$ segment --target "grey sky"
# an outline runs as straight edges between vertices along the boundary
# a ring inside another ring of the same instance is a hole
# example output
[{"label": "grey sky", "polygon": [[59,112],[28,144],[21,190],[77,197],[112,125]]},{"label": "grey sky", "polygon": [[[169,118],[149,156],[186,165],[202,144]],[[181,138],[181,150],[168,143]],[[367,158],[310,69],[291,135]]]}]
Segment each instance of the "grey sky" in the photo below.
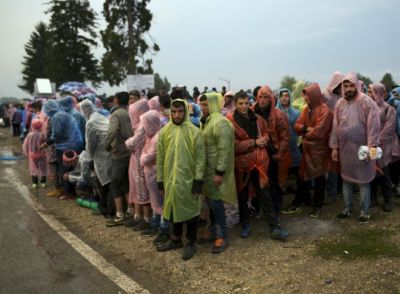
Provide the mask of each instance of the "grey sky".
[{"label": "grey sky", "polygon": [[[252,88],[257,85],[268,84],[274,88],[279,86],[280,79],[286,74],[320,83],[324,88],[334,70],[359,72],[378,82],[385,72],[391,72],[396,82],[400,83],[400,41],[398,37],[398,31],[400,16],[400,0],[339,0],[333,1],[299,0],[152,0],[150,6],[154,16],[151,33],[162,49],[153,59],[155,71],[168,78],[172,84],[184,84],[190,88],[197,85],[201,89],[206,85],[210,87],[227,85],[218,78],[229,79],[233,90]],[[21,80],[21,63],[24,52],[24,46],[37,23],[42,20],[47,22],[48,18],[43,12],[47,9],[44,0],[0,0],[0,28],[2,39],[0,50],[0,96],[24,97],[29,95],[18,89],[17,85]],[[99,28],[104,28],[105,24],[101,12],[103,0],[91,0],[90,3],[99,15]],[[124,85],[113,89],[105,85],[98,92],[112,94],[119,89],[125,90]],[[99,48],[95,50],[100,58],[103,49]]]}]

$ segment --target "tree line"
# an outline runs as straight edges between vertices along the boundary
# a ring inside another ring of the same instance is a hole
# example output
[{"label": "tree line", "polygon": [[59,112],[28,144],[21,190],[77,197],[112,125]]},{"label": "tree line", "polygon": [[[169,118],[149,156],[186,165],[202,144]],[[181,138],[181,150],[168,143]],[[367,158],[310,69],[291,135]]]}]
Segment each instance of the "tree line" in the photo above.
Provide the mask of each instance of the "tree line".
[{"label": "tree line", "polygon": [[[49,23],[39,22],[36,26],[25,46],[25,55],[23,59],[22,82],[18,88],[33,94],[35,78],[48,78],[57,85],[67,81],[90,81],[95,88],[103,82],[108,82],[111,86],[120,85],[128,74],[153,74],[152,57],[161,49],[149,33],[153,16],[148,7],[150,0],[104,0],[102,13],[107,23],[106,29],[98,31],[98,14],[91,8],[88,0],[51,0],[46,3],[48,7],[45,13],[50,15]],[[162,79],[159,74],[155,74],[155,87],[169,89],[170,85],[167,78]],[[99,46],[99,38],[105,50],[103,55],[99,61],[93,53],[93,48]]]}]

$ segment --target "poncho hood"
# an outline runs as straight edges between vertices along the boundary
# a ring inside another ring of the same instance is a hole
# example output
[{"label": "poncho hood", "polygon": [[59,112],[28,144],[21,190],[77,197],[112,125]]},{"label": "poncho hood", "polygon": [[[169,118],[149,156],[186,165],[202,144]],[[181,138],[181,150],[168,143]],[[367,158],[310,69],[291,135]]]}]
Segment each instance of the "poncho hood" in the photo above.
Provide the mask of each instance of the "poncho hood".
[{"label": "poncho hood", "polygon": [[339,71],[335,71],[333,74],[330,82],[326,88],[327,92],[332,95],[334,90],[342,83],[344,76],[344,74]]},{"label": "poncho hood", "polygon": [[138,127],[140,120],[140,116],[149,110],[149,106],[148,102],[145,98],[141,98],[141,99],[134,103],[129,106],[129,114],[133,130],[136,130]]},{"label": "poncho hood", "polygon": [[49,100],[44,104],[43,109],[44,113],[49,117],[52,118],[57,112],[62,111],[62,110],[58,102],[54,100]]},{"label": "poncho hood", "polygon": [[319,85],[316,83],[312,83],[312,84],[308,86],[303,89],[303,95],[307,95],[308,96],[310,100],[309,107],[312,109],[322,104],[323,102],[322,98],[322,94]]},{"label": "poncho hood", "polygon": [[159,112],[156,110],[150,110],[140,116],[140,120],[144,129],[146,137],[151,138],[160,130],[161,126]]}]

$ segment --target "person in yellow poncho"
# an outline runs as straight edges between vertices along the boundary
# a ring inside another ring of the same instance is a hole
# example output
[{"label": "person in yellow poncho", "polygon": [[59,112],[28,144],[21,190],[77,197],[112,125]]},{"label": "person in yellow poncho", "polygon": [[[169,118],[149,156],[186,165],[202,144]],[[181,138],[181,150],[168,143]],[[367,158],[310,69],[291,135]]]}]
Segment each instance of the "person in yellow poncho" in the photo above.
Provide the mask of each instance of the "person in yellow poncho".
[{"label": "person in yellow poncho", "polygon": [[197,219],[200,212],[200,198],[199,196],[202,192],[202,183],[206,165],[204,141],[200,130],[190,122],[187,101],[180,99],[176,99],[171,102],[171,121],[162,128],[160,132],[157,147],[157,181],[159,190],[164,196],[164,200],[163,217],[172,222],[172,233],[171,240],[157,247],[157,251],[166,251],[181,248],[183,245],[181,238],[183,233],[183,224],[186,223],[186,236],[189,242],[185,248],[182,255],[182,259],[186,260],[191,258],[195,253],[196,249],[197,231]]},{"label": "person in yellow poncho", "polygon": [[209,113],[205,122],[201,127],[204,139],[206,150],[206,172],[204,178],[203,194],[207,199],[210,210],[211,225],[209,229],[214,243],[212,250],[213,253],[221,253],[228,245],[227,241],[226,222],[224,202],[234,203],[237,202],[236,188],[234,170],[234,132],[233,125],[222,115],[221,111],[223,103],[223,98],[221,94],[217,93],[208,93],[200,96],[200,105],[203,112]]}]

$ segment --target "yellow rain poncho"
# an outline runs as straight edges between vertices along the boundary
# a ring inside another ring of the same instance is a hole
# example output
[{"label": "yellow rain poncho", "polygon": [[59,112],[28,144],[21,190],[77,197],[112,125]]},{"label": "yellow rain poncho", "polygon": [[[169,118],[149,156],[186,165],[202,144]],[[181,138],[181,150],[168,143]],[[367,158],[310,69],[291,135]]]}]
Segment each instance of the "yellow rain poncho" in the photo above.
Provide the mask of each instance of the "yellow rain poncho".
[{"label": "yellow rain poncho", "polygon": [[188,108],[186,100],[177,99],[173,101],[180,101],[184,103],[185,107],[185,120],[179,125],[174,124],[171,116],[171,121],[162,128],[159,134],[157,149],[157,183],[162,182],[165,192],[164,200],[163,217],[176,223],[186,221],[200,214],[200,198],[192,196],[193,180],[202,181],[204,175],[206,163],[204,141],[200,130],[190,122]]},{"label": "yellow rain poncho", "polygon": [[[217,200],[221,199],[226,202],[235,203],[237,202],[236,188],[234,170],[234,163],[235,159],[234,154],[234,140],[235,138],[233,125],[221,113],[223,102],[223,98],[221,94],[217,93],[207,93],[206,95],[208,103],[209,115],[204,126],[202,126],[202,130],[206,149],[206,172],[204,178],[203,193],[208,199]],[[222,185],[218,187],[214,184],[213,179],[216,173],[223,173],[223,180]]]}]

